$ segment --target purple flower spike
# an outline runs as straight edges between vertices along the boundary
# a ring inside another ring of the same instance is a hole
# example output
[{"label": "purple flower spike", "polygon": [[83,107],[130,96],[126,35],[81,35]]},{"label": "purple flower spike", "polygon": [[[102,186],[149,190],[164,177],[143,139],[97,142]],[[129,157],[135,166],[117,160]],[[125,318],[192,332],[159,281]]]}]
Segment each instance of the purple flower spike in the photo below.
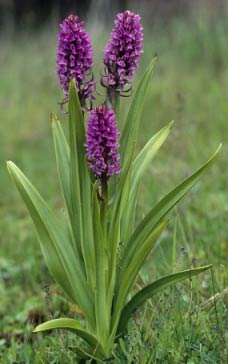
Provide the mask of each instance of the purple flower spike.
[{"label": "purple flower spike", "polygon": [[119,132],[117,129],[117,123],[115,119],[115,115],[113,109],[108,109],[105,104],[103,104],[91,110],[90,116],[88,121],[87,132],[86,150],[89,168],[94,172],[96,176],[100,178],[108,176],[109,177],[114,175],[120,173],[120,167],[119,162],[120,156],[117,151],[117,149],[119,146],[118,142]]},{"label": "purple flower spike", "polygon": [[142,42],[143,38],[142,27],[140,23],[141,17],[137,14],[135,14],[128,10],[123,13],[119,13],[115,22],[116,27],[112,30],[110,39],[104,50],[104,63],[106,67],[106,73],[102,80],[102,84],[107,87],[113,88],[118,91],[123,91],[125,87],[132,79],[135,71],[137,67],[137,63],[143,50],[142,49],[143,45]]},{"label": "purple flower spike", "polygon": [[89,82],[87,79],[91,71],[93,63],[92,56],[93,54],[91,42],[88,33],[83,28],[84,22],[80,22],[77,16],[71,15],[60,24],[61,29],[58,35],[57,58],[57,71],[59,84],[62,85],[66,101],[68,98],[68,92],[70,80],[74,78],[76,83],[76,87],[79,94],[80,101],[84,106],[85,99],[94,100],[93,93],[95,88],[95,84],[93,81],[91,76]]}]

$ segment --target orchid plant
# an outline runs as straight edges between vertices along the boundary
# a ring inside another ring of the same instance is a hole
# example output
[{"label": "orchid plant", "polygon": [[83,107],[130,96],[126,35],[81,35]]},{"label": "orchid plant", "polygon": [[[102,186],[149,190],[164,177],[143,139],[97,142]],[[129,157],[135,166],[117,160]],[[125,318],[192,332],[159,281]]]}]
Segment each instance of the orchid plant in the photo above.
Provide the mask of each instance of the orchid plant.
[{"label": "orchid plant", "polygon": [[[117,15],[115,26],[104,52],[104,72],[100,82],[105,88],[107,94],[103,103],[93,107],[95,86],[92,71],[92,45],[88,34],[77,16],[71,15],[63,21],[58,37],[57,73],[64,92],[64,102],[68,103],[69,129],[69,142],[65,137],[60,121],[52,113],[52,125],[57,168],[66,210],[63,220],[58,219],[32,184],[14,163],[7,162],[9,172],[28,209],[34,224],[45,260],[50,272],[69,300],[78,305],[84,314],[84,322],[68,318],[61,318],[48,321],[36,327],[34,333],[54,329],[66,329],[72,331],[84,340],[87,355],[100,359],[110,357],[115,343],[126,331],[128,323],[136,309],[145,303],[145,301],[169,286],[194,276],[210,268],[210,265],[174,273],[161,278],[155,281],[133,294],[133,287],[143,263],[168,224],[167,214],[186,194],[195,184],[217,157],[220,147],[209,160],[194,173],[176,186],[164,197],[138,222],[135,217],[138,193],[143,176],[156,153],[169,135],[172,123],[164,127],[151,138],[137,155],[135,151],[143,105],[156,59],[148,66],[135,93],[121,133],[117,129],[116,115],[119,115],[119,101],[122,95],[128,95],[131,90],[131,84],[143,46],[142,41],[143,37],[140,16],[129,11]],[[123,123],[122,117],[118,116],[119,123]]]}]

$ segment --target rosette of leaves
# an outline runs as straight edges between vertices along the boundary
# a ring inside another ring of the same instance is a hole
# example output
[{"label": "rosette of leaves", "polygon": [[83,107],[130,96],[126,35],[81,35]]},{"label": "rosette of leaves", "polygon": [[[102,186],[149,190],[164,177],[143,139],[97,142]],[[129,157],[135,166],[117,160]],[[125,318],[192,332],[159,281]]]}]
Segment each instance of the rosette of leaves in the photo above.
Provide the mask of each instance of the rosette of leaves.
[{"label": "rosette of leaves", "polygon": [[66,221],[60,221],[49,207],[33,185],[14,163],[7,162],[9,172],[28,209],[35,226],[42,251],[47,265],[52,276],[61,287],[67,298],[78,305],[84,314],[85,320],[83,324],[75,319],[61,318],[46,322],[36,327],[34,333],[54,329],[64,329],[71,330],[85,341],[88,355],[99,358],[106,358],[110,357],[114,344],[126,331],[128,322],[135,310],[147,300],[167,287],[192,277],[210,268],[210,265],[174,273],[161,278],[148,285],[129,298],[141,267],[168,223],[167,214],[187,193],[199,180],[202,175],[214,162],[219,152],[220,147],[205,164],[175,187],[154,206],[150,210],[136,226],[135,214],[140,183],[151,161],[169,134],[172,123],[162,129],[149,140],[139,153],[135,156],[135,147],[138,135],[143,104],[154,65],[154,59],[146,70],[133,98],[120,138],[121,172],[114,188],[110,189],[108,202],[105,206],[98,193],[98,182],[92,178],[88,168],[85,151],[85,122],[74,81],[70,83],[69,98],[69,142],[65,137],[60,123],[56,116],[52,115],[52,126],[58,174],[67,213]]}]

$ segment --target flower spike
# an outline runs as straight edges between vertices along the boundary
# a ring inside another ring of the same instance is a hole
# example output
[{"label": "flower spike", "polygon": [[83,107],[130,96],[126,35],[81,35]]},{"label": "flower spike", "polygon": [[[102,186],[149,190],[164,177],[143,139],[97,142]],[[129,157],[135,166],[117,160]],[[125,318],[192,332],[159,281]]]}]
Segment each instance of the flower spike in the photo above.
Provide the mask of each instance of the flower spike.
[{"label": "flower spike", "polygon": [[76,82],[76,85],[82,107],[85,106],[87,99],[91,102],[94,98],[93,93],[95,89],[95,83],[93,80],[92,72],[93,61],[92,56],[93,54],[91,42],[88,33],[83,29],[84,22],[80,22],[78,16],[70,15],[60,25],[61,30],[58,34],[57,59],[57,72],[59,83],[63,88],[65,96],[65,100],[68,100],[68,92],[70,80],[74,78]]},{"label": "flower spike", "polygon": [[119,13],[115,22],[115,28],[112,30],[110,39],[104,50],[104,55],[105,73],[102,79],[102,85],[108,88],[111,88],[121,93],[125,91],[125,87],[130,83],[136,70],[138,61],[142,52],[143,45],[142,42],[143,38],[142,27],[140,23],[140,16],[128,10],[123,13]]},{"label": "flower spike", "polygon": [[117,129],[117,123],[115,119],[115,115],[113,109],[108,109],[106,105],[103,104],[91,110],[90,116],[88,121],[87,132],[86,150],[89,168],[93,171],[98,178],[110,177],[116,174],[120,173],[120,167],[119,162],[120,156],[117,150],[119,146],[118,142],[119,132]]}]

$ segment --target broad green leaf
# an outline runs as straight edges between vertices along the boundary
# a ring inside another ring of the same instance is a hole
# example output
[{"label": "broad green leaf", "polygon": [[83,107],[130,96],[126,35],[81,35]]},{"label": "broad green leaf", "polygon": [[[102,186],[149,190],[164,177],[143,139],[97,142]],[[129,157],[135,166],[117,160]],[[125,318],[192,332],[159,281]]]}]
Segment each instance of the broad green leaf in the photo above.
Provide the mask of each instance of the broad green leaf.
[{"label": "broad green leaf", "polygon": [[97,195],[97,187],[98,183],[96,181],[93,188],[93,217],[94,237],[96,257],[96,280],[95,303],[96,323],[98,335],[102,343],[106,341],[109,333],[110,318],[111,312],[111,307],[107,307],[107,298],[108,276],[108,251],[105,230],[107,225],[107,221],[101,221],[101,207]]},{"label": "broad green leaf", "polygon": [[70,178],[69,174],[70,168],[70,149],[59,121],[54,113],[52,113],[52,127],[54,144],[56,157],[57,168],[60,182],[63,194],[68,211],[70,217],[72,214],[72,210],[70,192]]},{"label": "broad green leaf", "polygon": [[201,267],[187,270],[171,274],[156,281],[148,285],[138,292],[128,303],[123,310],[119,321],[118,334],[122,334],[126,328],[126,326],[131,316],[137,308],[138,308],[143,304],[149,299],[166,288],[172,285],[180,282],[188,278],[191,278],[196,275],[207,270],[207,269],[211,268],[211,265]]},{"label": "broad green leaf", "polygon": [[146,144],[135,159],[133,163],[132,172],[132,181],[130,195],[131,196],[137,188],[141,181],[141,179],[146,170],[157,152],[163,144],[170,132],[171,128],[173,124],[172,120],[168,125],[163,128],[152,137]]},{"label": "broad green leaf", "polygon": [[[55,114],[52,112],[52,126],[54,145],[55,149],[56,161],[59,179],[63,195],[71,223],[71,229],[69,224],[68,228],[71,232],[74,225],[74,230],[77,228],[75,223],[73,214],[72,210],[72,206],[70,184],[70,151],[68,143],[66,139],[60,123]],[[81,257],[81,249],[80,242],[76,242],[73,237],[72,241],[74,249],[76,249],[77,255]]]},{"label": "broad green leaf", "polygon": [[114,333],[118,324],[120,315],[126,299],[128,294],[130,291],[139,271],[148,255],[159,237],[166,227],[168,223],[168,220],[165,220],[155,229],[153,231],[149,237],[148,237],[138,245],[137,252],[127,267],[123,269],[120,264],[119,269],[120,272],[118,276],[119,279],[116,283],[116,289],[115,293],[116,295],[116,299],[114,303],[113,324]]},{"label": "broad green leaf", "polygon": [[163,128],[151,138],[140,152],[133,162],[131,180],[131,185],[129,198],[125,208],[124,213],[123,220],[121,228],[121,240],[126,242],[129,238],[134,229],[135,213],[138,191],[144,174],[157,152],[163,144],[170,132],[171,127],[173,123],[173,121]]},{"label": "broad green leaf", "polygon": [[94,323],[94,309],[92,293],[87,283],[83,267],[79,258],[73,249],[68,233],[63,228],[60,221],[55,216],[35,188],[14,163],[8,161],[7,165],[9,172],[18,190],[26,205],[34,223],[39,239],[42,251],[48,267],[51,273],[70,299],[77,303],[83,311],[91,324]]},{"label": "broad green leaf", "polygon": [[127,203],[130,191],[130,187],[131,169],[132,168],[131,159],[133,157],[134,149],[134,145],[132,145],[130,158],[128,159],[127,164],[125,168],[122,172],[118,184],[118,188],[112,205],[111,212],[110,227],[109,236],[111,243],[110,250],[111,248],[111,254],[113,257],[116,253],[117,248],[115,244],[113,244],[113,240],[116,240],[116,236],[118,235],[118,241],[119,239],[119,233],[116,232],[119,230],[119,226],[117,223],[118,220],[120,224],[120,222],[123,214]]},{"label": "broad green leaf", "polygon": [[81,249],[84,261],[88,281],[92,289],[95,290],[96,274],[95,249],[94,246],[92,224],[91,197],[92,192],[91,189],[91,185],[89,173],[86,161],[85,148],[85,141],[86,141],[84,120],[74,80],[72,80],[70,84],[69,97],[69,125],[70,147],[70,175],[71,201],[73,217],[74,222],[72,228],[75,238],[77,244],[81,244]]},{"label": "broad green leaf", "polygon": [[[113,295],[115,287],[116,275],[116,268],[117,260],[120,254],[119,243],[120,245],[120,228],[121,222],[129,195],[130,189],[131,165],[131,157],[130,157],[126,166],[124,170],[121,175],[117,191],[113,205],[111,209],[110,226],[108,237],[110,244],[109,246],[110,256],[109,272],[110,282],[108,292],[109,302],[111,302]],[[131,149],[132,157],[134,150],[134,144]]]},{"label": "broad green leaf", "polygon": [[126,164],[128,160],[131,155],[132,144],[136,144],[139,128],[141,115],[144,103],[145,98],[150,81],[151,76],[154,66],[157,57],[154,57],[151,63],[146,70],[143,76],[135,94],[132,101],[127,117],[121,136],[120,143],[120,154],[122,159],[121,164],[124,171],[124,169]]},{"label": "broad green leaf", "polygon": [[221,144],[216,151],[212,156],[205,164],[189,177],[183,181],[172,190],[150,210],[138,226],[126,244],[124,248],[123,258],[121,262],[122,268],[124,271],[128,266],[136,253],[137,256],[138,247],[141,241],[145,241],[146,237],[150,235],[153,230],[167,214],[187,193],[196,183],[205,172],[213,163],[217,157],[221,147]]},{"label": "broad green leaf", "polygon": [[92,349],[94,353],[94,355],[99,354],[103,354],[103,351],[100,344],[95,337],[91,335],[91,334],[84,330],[83,326],[77,321],[73,319],[67,318],[61,318],[57,319],[51,320],[37,326],[33,331],[35,333],[46,331],[54,329],[64,329],[69,330],[75,333],[80,337],[86,341]]}]

